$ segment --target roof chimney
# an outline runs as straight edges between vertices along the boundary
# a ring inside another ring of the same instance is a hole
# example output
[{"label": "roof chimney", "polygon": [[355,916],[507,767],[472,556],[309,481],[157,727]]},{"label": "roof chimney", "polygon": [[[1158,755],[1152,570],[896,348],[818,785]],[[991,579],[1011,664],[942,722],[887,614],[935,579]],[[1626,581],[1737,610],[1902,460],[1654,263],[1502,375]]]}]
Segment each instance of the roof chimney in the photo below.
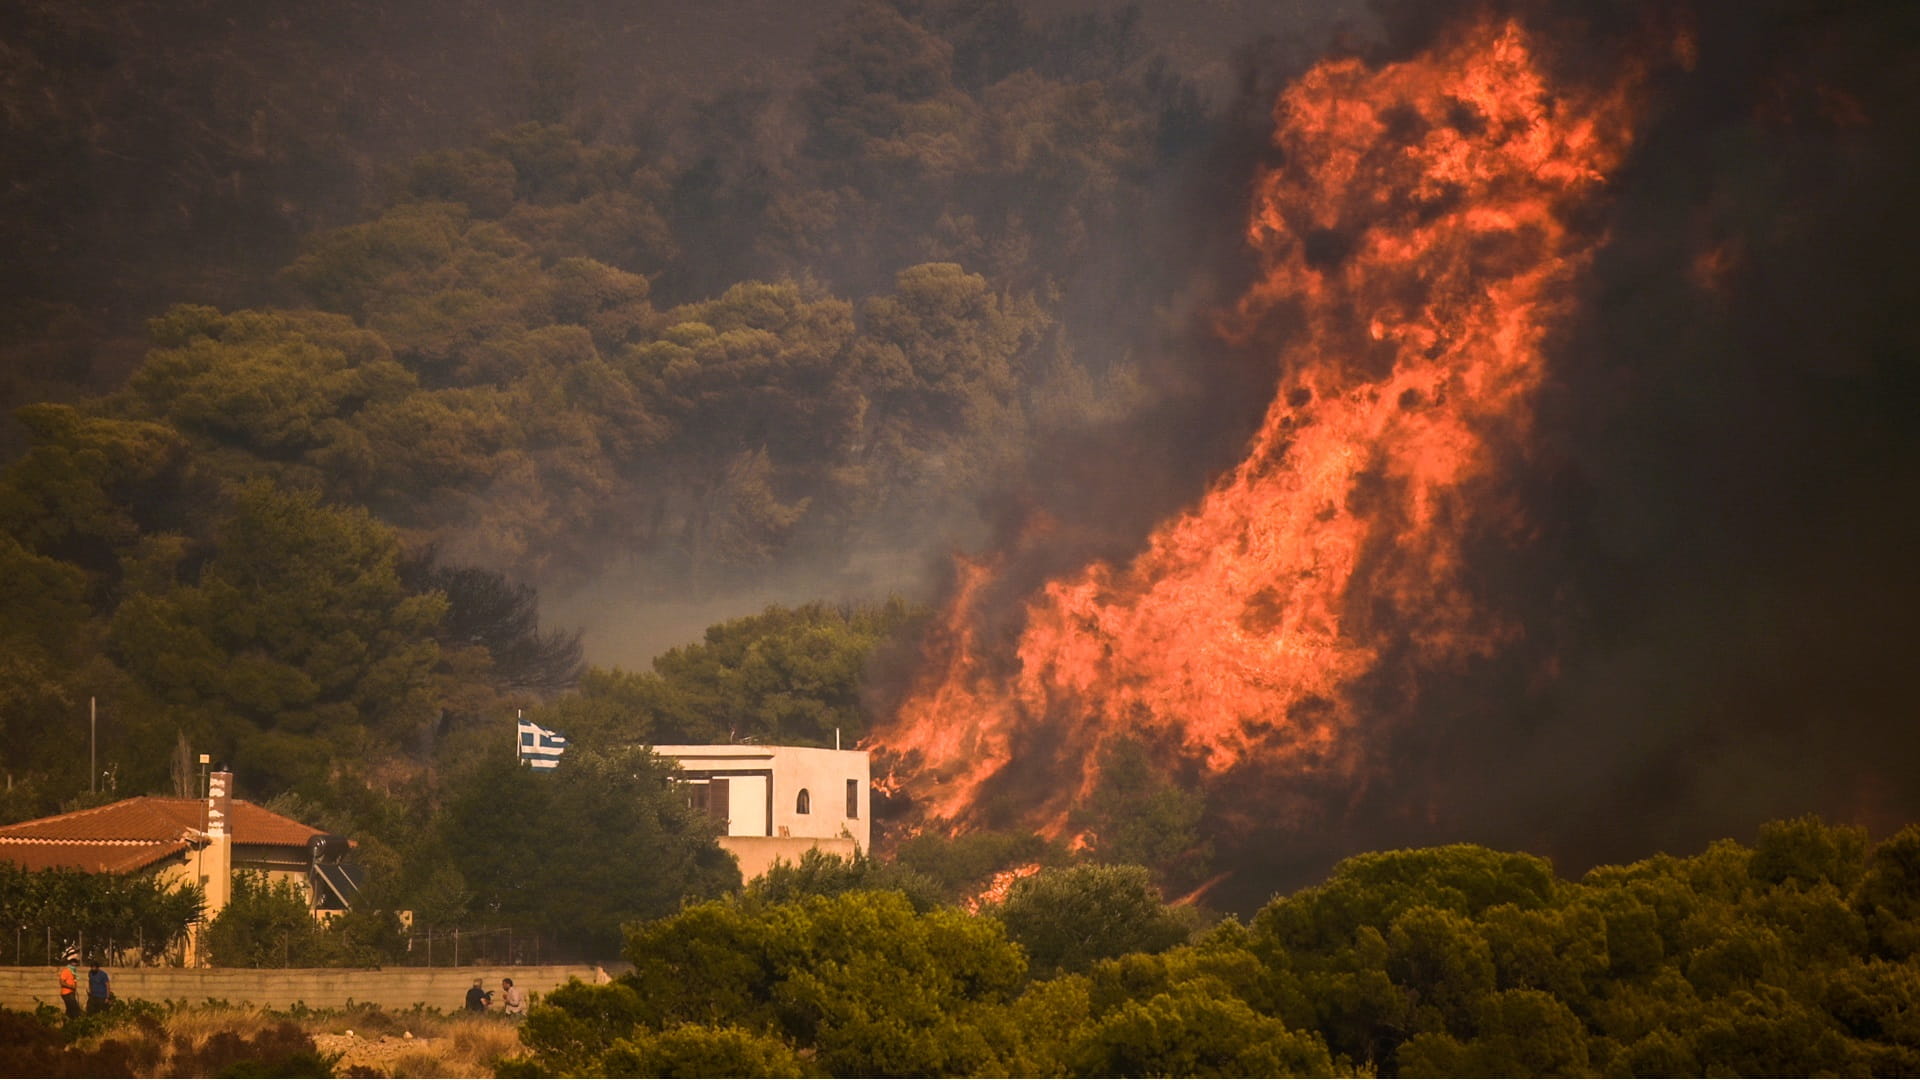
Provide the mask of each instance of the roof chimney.
[{"label": "roof chimney", "polygon": [[231,829],[231,817],[233,774],[227,770],[210,774],[206,810],[207,842],[203,851],[200,872],[205,891],[205,918],[211,920],[229,903],[232,892],[232,865],[233,847]]},{"label": "roof chimney", "polygon": [[231,797],[233,776],[231,772],[222,771],[212,773],[209,778],[207,817],[207,831],[210,838],[229,836],[229,822],[231,810]]}]

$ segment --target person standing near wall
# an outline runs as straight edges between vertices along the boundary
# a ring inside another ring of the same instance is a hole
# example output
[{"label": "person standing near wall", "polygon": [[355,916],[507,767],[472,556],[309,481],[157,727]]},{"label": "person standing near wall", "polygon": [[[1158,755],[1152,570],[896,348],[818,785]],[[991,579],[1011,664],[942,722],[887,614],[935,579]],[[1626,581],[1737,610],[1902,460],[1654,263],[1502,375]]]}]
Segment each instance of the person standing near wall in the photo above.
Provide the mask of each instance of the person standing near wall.
[{"label": "person standing near wall", "polygon": [[517,1020],[525,1016],[527,1007],[525,993],[515,986],[512,978],[504,978],[502,985],[502,995],[504,1014]]},{"label": "person standing near wall", "polygon": [[492,994],[484,989],[482,979],[475,978],[472,986],[467,992],[465,1000],[465,1006],[468,1011],[479,1012],[485,1012],[491,1002]]},{"label": "person standing near wall", "polygon": [[59,991],[66,1016],[70,1018],[78,1017],[82,1013],[77,999],[77,974],[75,970],[78,955],[70,949],[63,957],[63,963],[58,973]]},{"label": "person standing near wall", "polygon": [[87,1013],[92,1014],[106,1011],[112,1001],[109,976],[102,968],[100,963],[96,958],[90,965],[88,977],[88,990]]}]

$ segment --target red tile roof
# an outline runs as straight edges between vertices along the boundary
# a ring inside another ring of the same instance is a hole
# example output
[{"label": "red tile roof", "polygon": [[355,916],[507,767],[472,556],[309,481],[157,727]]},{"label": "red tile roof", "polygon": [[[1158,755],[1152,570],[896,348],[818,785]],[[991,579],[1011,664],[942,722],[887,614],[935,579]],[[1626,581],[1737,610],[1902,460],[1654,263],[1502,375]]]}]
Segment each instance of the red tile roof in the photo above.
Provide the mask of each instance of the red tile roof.
[{"label": "red tile roof", "polygon": [[58,841],[37,841],[0,838],[0,862],[7,862],[29,871],[49,869],[76,869],[91,873],[125,873],[141,870],[174,854],[189,849],[190,843],[184,840],[169,843]]},{"label": "red tile roof", "polygon": [[[183,798],[139,797],[102,806],[0,827],[0,858],[28,869],[68,867],[95,872],[126,872],[140,869],[187,848],[204,837],[204,800]],[[324,831],[269,811],[247,801],[234,799],[228,821],[235,845],[305,847],[311,837]]]}]

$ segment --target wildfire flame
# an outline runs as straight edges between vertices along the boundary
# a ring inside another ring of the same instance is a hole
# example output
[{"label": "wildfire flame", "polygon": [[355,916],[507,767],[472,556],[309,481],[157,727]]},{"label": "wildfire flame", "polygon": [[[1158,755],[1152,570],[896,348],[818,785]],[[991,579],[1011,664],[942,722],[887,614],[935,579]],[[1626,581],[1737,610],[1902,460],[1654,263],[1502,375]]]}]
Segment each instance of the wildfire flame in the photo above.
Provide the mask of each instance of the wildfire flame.
[{"label": "wildfire flame", "polygon": [[1042,868],[1039,863],[1030,863],[1001,870],[993,874],[987,883],[978,894],[966,899],[962,906],[970,914],[978,914],[982,908],[996,906],[1005,902],[1014,882],[1038,874]]},{"label": "wildfire flame", "polygon": [[1016,643],[982,641],[981,597],[997,571],[990,561],[967,561],[916,686],[872,745],[890,757],[921,813],[958,829],[978,820],[983,788],[1023,755],[1046,757],[1052,782],[1029,798],[1025,823],[1059,836],[1071,808],[1091,793],[1101,749],[1118,736],[1146,737],[1215,774],[1248,763],[1280,776],[1358,777],[1368,725],[1387,718],[1363,715],[1348,692],[1362,676],[1402,677],[1487,654],[1519,630],[1477,609],[1463,576],[1464,540],[1472,528],[1523,532],[1519,515],[1486,496],[1495,442],[1525,445],[1546,335],[1595,239],[1566,225],[1567,209],[1594,195],[1627,143],[1626,91],[1579,95],[1549,87],[1518,24],[1485,21],[1416,59],[1373,68],[1351,58],[1320,63],[1280,96],[1273,110],[1282,164],[1260,177],[1248,236],[1264,271],[1225,329],[1236,337],[1271,319],[1297,329],[1279,357],[1278,390],[1244,459],[1187,511],[1160,526],[1128,565],[1098,562],[1049,583],[1028,599]]}]

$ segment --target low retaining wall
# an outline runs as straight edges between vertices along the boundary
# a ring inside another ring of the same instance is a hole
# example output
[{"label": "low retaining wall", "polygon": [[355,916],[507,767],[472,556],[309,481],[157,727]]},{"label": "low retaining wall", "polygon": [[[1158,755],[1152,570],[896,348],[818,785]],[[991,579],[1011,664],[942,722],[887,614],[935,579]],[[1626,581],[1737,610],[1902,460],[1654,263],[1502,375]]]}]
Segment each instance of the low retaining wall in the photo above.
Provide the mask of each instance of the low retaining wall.
[{"label": "low retaining wall", "polygon": [[723,836],[718,838],[719,845],[736,857],[743,881],[749,881],[766,873],[776,860],[798,865],[807,851],[815,849],[847,859],[852,859],[859,850],[857,841],[850,837],[818,838],[796,837]]},{"label": "low retaining wall", "polygon": [[[543,994],[575,977],[590,983],[595,975],[592,966],[544,965],[534,966],[356,969],[225,969],[149,967],[108,969],[114,994],[121,999],[180,1000],[197,1003],[212,999],[284,1009],[297,1003],[316,1008],[345,1006],[348,1002],[370,1003],[391,1009],[406,1009],[420,1003],[447,1012],[463,1007],[465,993],[477,977],[493,992],[497,1008],[501,978],[509,977],[530,994]],[[31,1010],[39,1001],[58,1005],[58,967],[0,967],[0,1007]],[[84,997],[88,969],[76,969]]]}]

